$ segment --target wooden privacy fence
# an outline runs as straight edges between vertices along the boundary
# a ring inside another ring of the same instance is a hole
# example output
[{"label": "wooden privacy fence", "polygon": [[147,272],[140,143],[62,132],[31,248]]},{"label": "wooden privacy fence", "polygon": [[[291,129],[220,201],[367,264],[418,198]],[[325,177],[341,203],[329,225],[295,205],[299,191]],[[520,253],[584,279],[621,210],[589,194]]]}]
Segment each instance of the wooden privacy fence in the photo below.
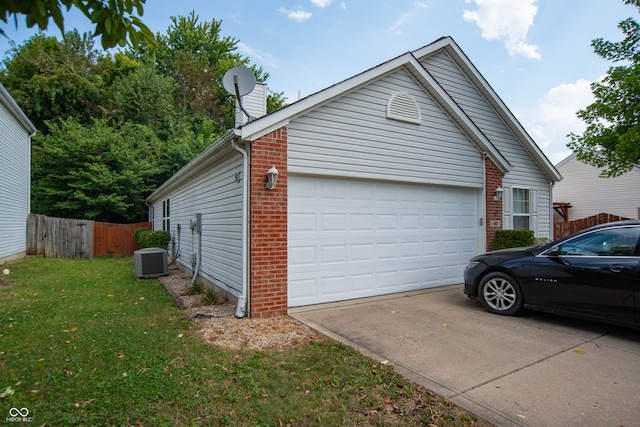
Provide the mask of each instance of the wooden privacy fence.
[{"label": "wooden privacy fence", "polygon": [[554,222],[554,238],[556,239],[567,236],[589,227],[601,224],[628,219],[620,216],[605,213],[602,213],[589,217],[572,221],[564,222]]},{"label": "wooden privacy fence", "polygon": [[132,224],[117,224],[75,219],[58,218],[35,214],[31,214],[28,219],[27,230],[27,255],[37,255],[52,258],[92,258],[105,255],[120,256],[131,256],[137,247],[134,238],[134,231],[139,228],[151,228],[151,223],[147,222]]}]

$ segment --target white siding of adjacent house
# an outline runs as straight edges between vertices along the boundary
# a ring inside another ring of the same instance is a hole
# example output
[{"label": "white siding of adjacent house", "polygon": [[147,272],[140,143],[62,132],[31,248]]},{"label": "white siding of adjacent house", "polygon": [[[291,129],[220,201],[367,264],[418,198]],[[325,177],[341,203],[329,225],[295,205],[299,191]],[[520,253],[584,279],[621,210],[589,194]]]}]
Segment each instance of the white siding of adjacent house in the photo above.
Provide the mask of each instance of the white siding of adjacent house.
[{"label": "white siding of adjacent house", "polygon": [[[229,148],[223,153],[212,157],[208,163],[195,174],[154,196],[152,204],[153,214],[153,229],[162,231],[162,204],[164,200],[170,199],[171,231],[172,237],[179,246],[179,262],[189,269],[193,270],[191,254],[197,252],[197,234],[192,231],[189,226],[191,220],[198,213],[202,213],[202,254],[200,275],[236,296],[240,295],[242,284],[242,180],[242,158],[239,153]],[[177,230],[178,224],[181,229],[179,234]]]},{"label": "white siding of adjacent house", "polygon": [[[551,237],[552,232],[551,209],[537,209],[539,207],[551,207],[551,193],[549,180],[535,162],[533,158],[489,103],[470,81],[447,53],[441,50],[432,55],[421,59],[421,62],[439,83],[508,161],[512,169],[503,177],[503,185],[506,190],[504,205],[511,201],[508,193],[512,187],[522,187],[530,189],[530,195],[535,196],[537,200],[531,200],[531,206],[537,208],[536,217],[537,224],[531,224],[538,237]],[[508,229],[512,227],[509,207],[505,205],[505,211],[503,228]]]},{"label": "white siding of adjacent house", "polygon": [[[289,124],[288,167],[290,173],[297,173],[430,184],[483,188],[483,158],[478,149],[450,118],[424,91],[406,71],[398,70],[349,93],[294,120]],[[416,100],[421,111],[422,124],[414,124],[386,118],[386,110],[389,99],[398,92],[406,93]]]},{"label": "white siding of adjacent house", "polygon": [[554,202],[562,202],[571,203],[572,207],[569,210],[569,220],[577,220],[601,213],[608,213],[632,219],[640,218],[640,169],[636,168],[620,177],[612,178],[599,178],[601,171],[597,168],[579,161],[574,155],[557,167],[564,179],[557,183],[554,190]]},{"label": "white siding of adjacent house", "polygon": [[27,241],[27,219],[30,208],[30,134],[25,129],[4,106],[4,104],[0,103],[0,184],[0,225],[0,260],[23,255],[26,251]]}]

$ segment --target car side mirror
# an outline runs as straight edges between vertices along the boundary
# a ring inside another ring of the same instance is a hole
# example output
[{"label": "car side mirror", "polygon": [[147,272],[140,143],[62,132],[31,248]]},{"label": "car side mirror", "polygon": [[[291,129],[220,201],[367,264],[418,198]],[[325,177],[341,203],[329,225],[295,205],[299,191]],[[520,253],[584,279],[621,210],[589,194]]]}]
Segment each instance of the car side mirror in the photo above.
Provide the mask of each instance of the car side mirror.
[{"label": "car side mirror", "polygon": [[546,252],[546,254],[547,256],[552,257],[559,257],[560,255],[560,248],[559,246],[555,246],[551,248]]}]

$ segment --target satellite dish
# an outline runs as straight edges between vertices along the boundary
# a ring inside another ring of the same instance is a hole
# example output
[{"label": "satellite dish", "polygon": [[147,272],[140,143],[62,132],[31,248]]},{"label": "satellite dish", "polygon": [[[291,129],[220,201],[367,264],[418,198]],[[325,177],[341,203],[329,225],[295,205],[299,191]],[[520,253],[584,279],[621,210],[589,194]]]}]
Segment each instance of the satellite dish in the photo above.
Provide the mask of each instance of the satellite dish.
[{"label": "satellite dish", "polygon": [[256,85],[256,78],[253,72],[245,67],[240,66],[229,69],[223,77],[223,87],[232,95],[238,97],[246,95],[254,89]]},{"label": "satellite dish", "polygon": [[253,91],[256,85],[256,78],[253,72],[246,67],[238,66],[228,70],[223,77],[223,87],[232,95],[236,97],[239,106],[241,110],[247,117],[250,122],[255,119],[247,112],[242,104],[241,96],[246,95]]}]

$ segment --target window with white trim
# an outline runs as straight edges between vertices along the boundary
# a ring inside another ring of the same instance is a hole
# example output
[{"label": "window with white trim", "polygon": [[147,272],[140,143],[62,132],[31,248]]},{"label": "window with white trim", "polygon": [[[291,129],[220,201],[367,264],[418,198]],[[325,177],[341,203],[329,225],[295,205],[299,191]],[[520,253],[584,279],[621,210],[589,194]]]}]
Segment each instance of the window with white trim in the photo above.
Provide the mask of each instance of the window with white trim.
[{"label": "window with white trim", "polygon": [[170,231],[170,199],[167,199],[162,202],[162,217],[163,231]]},{"label": "window with white trim", "polygon": [[527,188],[520,188],[514,187],[512,191],[512,198],[513,208],[512,212],[513,230],[530,230],[530,219],[531,215],[530,206],[530,190]]}]

